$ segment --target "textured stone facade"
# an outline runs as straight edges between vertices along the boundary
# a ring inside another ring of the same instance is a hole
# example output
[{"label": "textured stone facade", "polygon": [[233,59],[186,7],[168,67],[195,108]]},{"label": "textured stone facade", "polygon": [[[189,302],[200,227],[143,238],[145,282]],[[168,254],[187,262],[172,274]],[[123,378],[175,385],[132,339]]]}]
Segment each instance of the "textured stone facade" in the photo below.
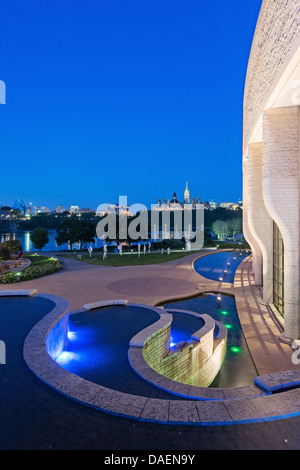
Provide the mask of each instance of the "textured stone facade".
[{"label": "textured stone facade", "polygon": [[261,257],[260,264],[256,266],[254,271],[255,277],[263,286],[263,300],[272,304],[273,296],[273,254],[272,245],[269,243],[273,236],[273,221],[266,208],[263,196],[262,160],[262,155],[263,147],[261,142],[249,145],[248,174],[247,172],[248,186],[252,188],[249,193],[248,206],[248,215],[249,227],[253,236],[260,248]]},{"label": "textured stone facade", "polygon": [[278,226],[282,234],[284,242],[284,252],[285,260],[284,264],[285,286],[285,333],[288,338],[300,339],[299,286],[299,124],[299,108],[295,107],[271,109],[264,113],[264,131],[263,152],[264,156],[263,169],[263,195],[269,213]]},{"label": "textured stone facade", "polygon": [[288,64],[299,47],[300,31],[300,5],[298,0],[264,0],[261,9],[257,24],[256,30],[252,45],[248,67],[245,89],[244,110],[245,121],[244,122],[244,152],[245,152],[252,133],[263,110],[267,107],[267,103],[286,68]]},{"label": "textured stone facade", "polygon": [[284,331],[283,339],[287,341],[300,340],[299,288],[300,284],[299,273],[299,216],[300,208],[299,167],[300,149],[299,145],[300,65],[300,0],[264,0],[261,9],[251,50],[245,87],[244,104],[243,167],[244,201],[244,230],[245,236],[252,248],[254,257],[253,268],[256,284],[262,286],[264,300],[272,305],[273,299],[273,220],[281,232],[284,244]]}]

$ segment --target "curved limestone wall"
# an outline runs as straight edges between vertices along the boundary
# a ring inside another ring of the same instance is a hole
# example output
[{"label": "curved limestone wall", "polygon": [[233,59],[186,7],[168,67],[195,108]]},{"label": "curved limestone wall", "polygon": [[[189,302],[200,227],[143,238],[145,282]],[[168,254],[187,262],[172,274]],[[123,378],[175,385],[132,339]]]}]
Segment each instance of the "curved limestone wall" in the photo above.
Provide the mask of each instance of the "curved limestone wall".
[{"label": "curved limestone wall", "polygon": [[[210,316],[194,314],[203,320],[205,324],[201,329],[193,334],[190,341],[180,343],[174,348],[170,348],[170,334],[172,319],[172,312],[176,312],[177,310],[168,310],[167,313],[162,313],[161,318],[157,323],[139,333],[130,343],[131,348],[140,348],[140,364],[144,365],[147,364],[155,371],[162,376],[180,383],[201,387],[207,387],[211,384],[218,373],[222,365],[226,354],[227,334],[227,329],[221,324],[213,320]],[[143,374],[139,369],[139,365],[136,359],[136,354],[134,366],[138,373]],[[215,339],[214,335],[216,324],[218,329],[218,334]],[[193,313],[186,311],[186,314],[193,315]],[[128,355],[130,360],[131,354]],[[185,311],[179,310],[181,313]]]}]

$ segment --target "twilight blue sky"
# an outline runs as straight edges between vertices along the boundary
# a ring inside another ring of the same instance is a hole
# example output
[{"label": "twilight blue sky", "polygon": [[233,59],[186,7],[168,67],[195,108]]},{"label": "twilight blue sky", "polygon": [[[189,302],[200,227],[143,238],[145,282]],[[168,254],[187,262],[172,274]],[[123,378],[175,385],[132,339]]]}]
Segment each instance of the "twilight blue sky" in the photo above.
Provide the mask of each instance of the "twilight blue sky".
[{"label": "twilight blue sky", "polygon": [[242,196],[242,111],[245,76],[254,31],[262,0],[84,0],[8,0],[1,2],[0,59],[0,79],[6,83],[6,105],[0,105],[0,155],[3,171],[0,188],[0,204],[13,204],[16,198],[39,205],[47,205],[51,210],[59,204],[95,208],[102,203],[117,202],[119,195],[127,195],[129,204],[140,203],[148,206],[161,198],[171,198],[175,189],[181,201],[187,180],[192,195],[203,200],[236,201]]}]

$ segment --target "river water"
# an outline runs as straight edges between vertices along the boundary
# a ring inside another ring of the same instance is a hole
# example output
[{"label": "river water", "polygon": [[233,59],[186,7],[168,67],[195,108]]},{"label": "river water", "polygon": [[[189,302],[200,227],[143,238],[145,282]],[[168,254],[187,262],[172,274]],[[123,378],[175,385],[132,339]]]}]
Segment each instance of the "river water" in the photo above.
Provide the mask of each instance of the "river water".
[{"label": "river water", "polygon": [[[31,252],[31,251],[35,252],[37,251],[34,247],[31,241],[30,236],[31,231],[22,231],[8,232],[2,231],[4,232],[0,232],[0,243],[10,240],[19,240],[22,246],[23,252]],[[56,230],[48,230],[49,238],[49,242],[41,251],[47,252],[52,251],[65,251],[71,250],[67,244],[58,246],[55,239],[56,235]],[[102,244],[102,240],[96,239],[96,243],[90,245],[94,248],[101,248]],[[73,244],[73,248],[79,249],[79,246]]]},{"label": "river water", "polygon": [[[34,252],[38,251],[34,248],[30,238],[31,231],[0,231],[0,244],[6,241],[11,240],[19,240],[22,246],[23,252]],[[61,251],[71,251],[69,245],[65,244],[60,246],[57,245],[55,238],[57,234],[56,230],[52,230],[48,229],[49,243],[41,250],[42,252]],[[93,249],[102,248],[103,244],[102,240],[96,237],[95,239],[95,243],[89,243],[82,247],[82,249],[86,249],[91,245]],[[72,250],[76,249],[79,250],[79,245],[74,243]],[[151,243],[160,240],[155,240],[149,239]],[[148,242],[140,242],[141,246],[145,243],[148,244]],[[115,243],[111,243],[111,247],[115,245]],[[131,244],[135,245],[136,243]]]}]

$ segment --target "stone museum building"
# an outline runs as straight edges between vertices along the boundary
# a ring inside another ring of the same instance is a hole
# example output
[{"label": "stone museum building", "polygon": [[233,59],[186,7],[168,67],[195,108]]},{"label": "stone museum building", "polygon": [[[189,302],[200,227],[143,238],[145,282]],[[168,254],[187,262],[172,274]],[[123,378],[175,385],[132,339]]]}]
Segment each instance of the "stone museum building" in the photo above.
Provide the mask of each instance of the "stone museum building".
[{"label": "stone museum building", "polygon": [[245,86],[244,104],[243,151],[243,174],[244,234],[251,247],[253,255],[253,272],[256,285],[261,287],[264,301],[269,304],[284,326],[282,341],[289,342],[300,340],[300,321],[299,298],[300,285],[299,272],[299,237],[300,189],[299,173],[300,143],[300,7],[299,0],[264,0],[258,20],[250,55]]}]

